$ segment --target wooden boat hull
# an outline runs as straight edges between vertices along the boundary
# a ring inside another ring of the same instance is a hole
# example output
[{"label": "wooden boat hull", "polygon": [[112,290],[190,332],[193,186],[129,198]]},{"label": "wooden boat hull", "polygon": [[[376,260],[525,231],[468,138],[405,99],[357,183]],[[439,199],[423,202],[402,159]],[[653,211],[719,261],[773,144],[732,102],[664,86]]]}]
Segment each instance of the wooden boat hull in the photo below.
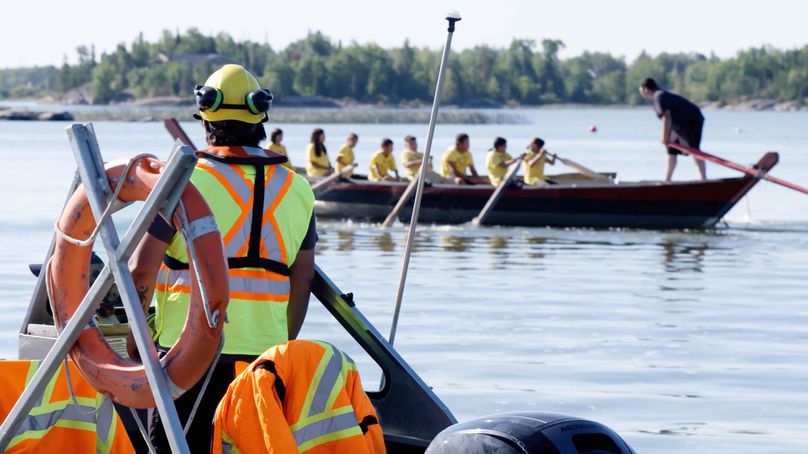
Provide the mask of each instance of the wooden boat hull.
[{"label": "wooden boat hull", "polygon": [[[508,188],[487,220],[485,224],[517,226],[543,226],[566,227],[678,229],[689,228],[698,229],[711,228],[759,181],[760,177],[746,177],[670,183],[652,182],[613,183],[579,182],[538,187]],[[318,217],[350,219],[374,222],[380,222],[387,216],[406,187],[406,183],[377,182],[373,183],[360,180],[345,180],[332,184],[327,192],[321,193],[316,204]],[[495,189],[490,186],[433,185],[425,188],[419,219],[421,223],[456,224],[469,222],[479,213]],[[766,172],[777,163],[777,153],[767,153],[756,166],[762,172]],[[412,201],[399,213],[399,219],[403,222],[410,220]]]}]

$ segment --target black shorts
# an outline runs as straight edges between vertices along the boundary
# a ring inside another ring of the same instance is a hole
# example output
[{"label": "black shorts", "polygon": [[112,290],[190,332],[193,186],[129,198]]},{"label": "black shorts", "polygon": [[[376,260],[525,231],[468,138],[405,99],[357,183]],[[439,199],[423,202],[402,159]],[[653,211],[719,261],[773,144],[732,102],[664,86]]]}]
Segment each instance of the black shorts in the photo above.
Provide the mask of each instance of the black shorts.
[{"label": "black shorts", "polygon": [[[696,149],[700,149],[700,144],[702,136],[703,122],[696,123],[692,123],[680,128],[674,128],[671,132],[671,142],[683,146]],[[667,151],[669,155],[680,155],[684,153],[676,149],[669,147]]]}]

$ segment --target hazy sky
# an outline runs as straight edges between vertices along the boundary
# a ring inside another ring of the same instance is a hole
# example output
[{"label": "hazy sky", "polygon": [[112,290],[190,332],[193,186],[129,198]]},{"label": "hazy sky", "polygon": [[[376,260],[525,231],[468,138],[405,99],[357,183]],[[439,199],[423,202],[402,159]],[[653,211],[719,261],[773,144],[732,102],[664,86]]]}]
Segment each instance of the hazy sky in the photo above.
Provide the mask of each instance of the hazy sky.
[{"label": "hazy sky", "polygon": [[449,1],[407,0],[399,1],[303,0],[279,1],[141,0],[128,2],[91,0],[12,0],[4,3],[3,25],[0,29],[0,67],[61,64],[65,56],[74,61],[76,46],[94,43],[99,55],[122,41],[129,45],[141,30],[147,40],[155,40],[163,29],[182,30],[195,26],[205,33],[227,32],[235,38],[269,42],[276,49],[305,36],[307,32],[319,30],[335,40],[379,43],[383,47],[399,46],[408,37],[413,45],[440,48],[445,40],[445,27],[442,18],[449,9],[459,10],[463,18],[454,37],[453,48],[466,48],[481,44],[505,47],[514,37],[534,39],[553,38],[562,40],[566,45],[561,57],[578,55],[585,50],[605,51],[632,59],[644,49],[650,53],[692,51],[708,54],[712,51],[722,57],[731,56],[740,49],[768,44],[781,48],[795,48],[808,44],[805,22],[808,15],[808,2],[801,0],[679,0],[667,2],[620,0],[577,1],[455,0]]}]

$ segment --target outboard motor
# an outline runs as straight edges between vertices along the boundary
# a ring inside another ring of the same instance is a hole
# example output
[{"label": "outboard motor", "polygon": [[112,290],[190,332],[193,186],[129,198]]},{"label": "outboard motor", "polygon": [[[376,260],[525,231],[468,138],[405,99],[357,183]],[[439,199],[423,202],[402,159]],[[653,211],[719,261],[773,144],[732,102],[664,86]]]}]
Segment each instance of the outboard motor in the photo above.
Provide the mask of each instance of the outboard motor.
[{"label": "outboard motor", "polygon": [[574,417],[558,414],[534,412],[515,412],[498,414],[450,426],[439,433],[426,450],[426,454],[447,454],[451,453],[478,454],[496,453],[501,454],[636,454],[614,431],[599,423]]}]

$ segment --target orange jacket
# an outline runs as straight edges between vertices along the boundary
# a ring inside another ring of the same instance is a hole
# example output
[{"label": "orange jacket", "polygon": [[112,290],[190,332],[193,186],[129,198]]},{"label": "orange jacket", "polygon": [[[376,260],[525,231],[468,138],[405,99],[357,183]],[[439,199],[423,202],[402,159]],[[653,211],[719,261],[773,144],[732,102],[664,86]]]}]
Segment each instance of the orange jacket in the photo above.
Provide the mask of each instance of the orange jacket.
[{"label": "orange jacket", "polygon": [[235,378],[218,406],[214,419],[213,453],[221,454],[224,446],[229,453],[330,453],[375,454],[385,452],[383,436],[375,410],[363,389],[355,364],[347,355],[325,342],[294,340],[270,348]]},{"label": "orange jacket", "polygon": [[[128,454],[134,451],[125,429],[110,399],[100,394],[86,382],[72,362],[68,362],[72,387],[79,407],[75,405],[67,384],[67,376],[62,365],[50,381],[43,394],[24,421],[4,452],[9,453],[43,454],[57,452]],[[5,419],[39,366],[39,361],[0,361],[0,421]]]}]

